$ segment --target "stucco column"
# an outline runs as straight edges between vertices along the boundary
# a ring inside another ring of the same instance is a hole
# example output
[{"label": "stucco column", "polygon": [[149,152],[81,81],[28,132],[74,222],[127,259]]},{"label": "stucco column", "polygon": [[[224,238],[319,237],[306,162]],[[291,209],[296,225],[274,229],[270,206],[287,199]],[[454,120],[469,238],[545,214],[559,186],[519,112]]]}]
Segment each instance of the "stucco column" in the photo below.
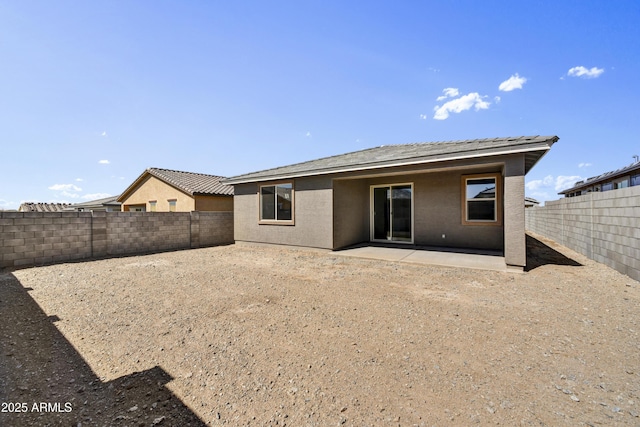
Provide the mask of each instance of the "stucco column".
[{"label": "stucco column", "polygon": [[522,268],[526,265],[526,246],[524,200],[524,155],[520,154],[509,157],[505,164],[504,193],[504,245],[505,261],[507,265]]}]

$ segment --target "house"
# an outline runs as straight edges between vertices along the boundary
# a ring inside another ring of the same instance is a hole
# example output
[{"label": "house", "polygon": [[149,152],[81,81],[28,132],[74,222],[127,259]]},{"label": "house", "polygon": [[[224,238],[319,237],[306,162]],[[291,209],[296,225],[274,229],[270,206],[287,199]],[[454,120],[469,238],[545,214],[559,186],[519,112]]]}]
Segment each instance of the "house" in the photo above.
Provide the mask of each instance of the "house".
[{"label": "house", "polygon": [[25,202],[20,205],[18,212],[61,212],[70,207],[72,204],[64,203],[49,203],[29,202]]},{"label": "house", "polygon": [[64,210],[76,211],[80,212],[85,211],[89,212],[96,211],[104,211],[108,212],[119,211],[121,210],[121,203],[117,201],[118,196],[112,196],[103,198],[86,202],[72,204]]},{"label": "house", "polygon": [[537,207],[540,203],[539,201],[533,198],[529,197],[525,197],[525,208]]},{"label": "house", "polygon": [[604,173],[600,175],[576,182],[574,186],[557,194],[567,197],[573,197],[578,196],[592,192],[600,192],[640,185],[640,160],[637,155],[635,159],[634,163],[622,168]]},{"label": "house", "polygon": [[232,177],[222,182],[234,186],[234,232],[236,241],[258,242],[315,247],[335,250],[364,242],[381,242],[402,245],[421,245],[502,251],[507,265],[523,268],[526,261],[524,210],[524,176],[557,141],[558,136],[533,136],[394,145],[388,145]]},{"label": "house", "polygon": [[221,183],[223,177],[198,173],[186,172],[156,168],[148,168],[115,200],[121,204],[121,211],[179,212],[202,211],[233,211],[233,186]]}]

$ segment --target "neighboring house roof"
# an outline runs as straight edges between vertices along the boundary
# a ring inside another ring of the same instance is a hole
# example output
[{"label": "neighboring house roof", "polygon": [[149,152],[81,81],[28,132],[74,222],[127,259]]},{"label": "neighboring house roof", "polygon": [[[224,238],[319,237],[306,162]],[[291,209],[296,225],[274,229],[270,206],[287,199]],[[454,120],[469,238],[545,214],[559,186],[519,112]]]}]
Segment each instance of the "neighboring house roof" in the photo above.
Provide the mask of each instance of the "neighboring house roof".
[{"label": "neighboring house roof", "polygon": [[100,208],[110,206],[114,207],[118,207],[122,204],[116,200],[120,196],[112,196],[104,198],[98,199],[86,202],[71,204],[66,210],[88,209],[95,208]]},{"label": "neighboring house roof", "polygon": [[71,204],[65,203],[45,203],[29,202],[25,202],[20,205],[19,210],[21,212],[62,212],[67,208],[71,206]]},{"label": "neighboring house roof", "polygon": [[222,181],[228,184],[236,184],[250,182],[291,178],[305,176],[357,171],[428,163],[452,160],[477,158],[495,155],[521,153],[525,153],[525,173],[529,171],[559,138],[555,136],[522,136],[518,137],[495,138],[441,142],[401,144],[397,145],[387,145],[295,164],[236,176]]},{"label": "neighboring house roof", "polygon": [[157,168],[147,168],[116,200],[121,202],[141,183],[149,176],[153,176],[170,185],[192,196],[201,195],[216,195],[233,196],[233,187],[229,185],[221,183],[224,177],[212,175]]},{"label": "neighboring house roof", "polygon": [[532,206],[539,205],[540,203],[539,201],[533,198],[529,197],[525,197],[525,206]]},{"label": "neighboring house roof", "polygon": [[640,172],[640,161],[636,161],[629,165],[619,169],[613,171],[605,172],[605,173],[576,182],[573,187],[564,190],[558,193],[562,195],[576,191],[596,184],[601,183],[621,177],[622,177],[636,171]]}]

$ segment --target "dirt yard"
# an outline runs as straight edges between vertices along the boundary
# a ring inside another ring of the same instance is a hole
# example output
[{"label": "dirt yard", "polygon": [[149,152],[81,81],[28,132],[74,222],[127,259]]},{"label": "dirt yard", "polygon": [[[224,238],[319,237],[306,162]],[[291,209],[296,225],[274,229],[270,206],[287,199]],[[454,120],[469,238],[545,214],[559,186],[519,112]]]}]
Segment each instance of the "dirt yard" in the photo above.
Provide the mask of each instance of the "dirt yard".
[{"label": "dirt yard", "polygon": [[562,425],[581,426],[640,425],[640,283],[550,242],[529,238],[529,265],[525,274],[433,267],[341,257],[334,252],[240,245],[24,269],[0,273],[0,426],[66,425],[81,426],[277,425],[304,426]]}]

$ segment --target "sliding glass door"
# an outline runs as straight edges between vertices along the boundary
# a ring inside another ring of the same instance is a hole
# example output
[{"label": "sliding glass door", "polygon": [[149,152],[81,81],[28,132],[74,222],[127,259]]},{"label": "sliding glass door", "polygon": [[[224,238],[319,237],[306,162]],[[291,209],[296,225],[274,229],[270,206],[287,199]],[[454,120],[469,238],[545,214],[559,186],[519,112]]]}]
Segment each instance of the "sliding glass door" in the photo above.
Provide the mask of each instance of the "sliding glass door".
[{"label": "sliding glass door", "polygon": [[398,184],[396,185],[373,186],[371,190],[371,240],[376,241],[392,241],[413,243],[413,188],[412,184]]}]

